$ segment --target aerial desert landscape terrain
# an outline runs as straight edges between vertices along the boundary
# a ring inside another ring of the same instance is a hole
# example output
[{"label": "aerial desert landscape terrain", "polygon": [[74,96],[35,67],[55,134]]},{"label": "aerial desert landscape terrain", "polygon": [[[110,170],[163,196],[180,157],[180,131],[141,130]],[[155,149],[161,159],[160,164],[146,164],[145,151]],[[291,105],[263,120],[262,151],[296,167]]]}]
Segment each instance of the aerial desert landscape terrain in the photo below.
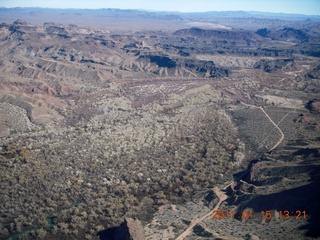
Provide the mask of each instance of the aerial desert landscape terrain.
[{"label": "aerial desert landscape terrain", "polygon": [[179,240],[315,239],[320,237],[320,16],[313,16],[248,12],[222,12],[188,13],[109,9],[94,10],[25,8],[0,8],[0,215],[0,239],[90,239]]}]

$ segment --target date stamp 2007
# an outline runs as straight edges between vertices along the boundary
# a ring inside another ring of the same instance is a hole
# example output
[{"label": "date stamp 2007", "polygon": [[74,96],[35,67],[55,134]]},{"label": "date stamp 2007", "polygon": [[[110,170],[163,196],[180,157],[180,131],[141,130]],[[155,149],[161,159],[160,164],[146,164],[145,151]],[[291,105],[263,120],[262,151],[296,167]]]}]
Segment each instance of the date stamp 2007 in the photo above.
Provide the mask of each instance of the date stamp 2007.
[{"label": "date stamp 2007", "polygon": [[286,220],[291,219],[304,219],[308,216],[305,210],[295,210],[297,211],[281,210],[277,211],[277,214],[272,213],[271,210],[266,210],[259,213],[255,213],[251,210],[243,210],[242,212],[238,213],[232,210],[233,211],[223,210],[213,210],[213,214],[212,219],[220,219],[218,220],[227,219],[245,219],[243,220],[252,219],[263,219],[270,220],[274,218],[275,219],[282,219]]}]

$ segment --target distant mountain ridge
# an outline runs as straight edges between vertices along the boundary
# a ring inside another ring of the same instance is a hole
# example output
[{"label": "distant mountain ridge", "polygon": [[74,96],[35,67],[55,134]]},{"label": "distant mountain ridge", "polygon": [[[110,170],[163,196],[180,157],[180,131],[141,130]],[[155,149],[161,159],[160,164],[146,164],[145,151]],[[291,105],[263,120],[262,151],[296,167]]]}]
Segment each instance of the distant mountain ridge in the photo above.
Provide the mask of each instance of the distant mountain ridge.
[{"label": "distant mountain ridge", "polygon": [[12,13],[18,13],[23,14],[28,13],[31,15],[36,15],[42,13],[50,12],[73,13],[79,15],[84,14],[93,15],[91,14],[97,15],[113,17],[120,18],[128,18],[132,17],[139,18],[151,18],[161,20],[190,20],[196,17],[205,19],[209,20],[211,18],[259,18],[274,19],[294,21],[308,20],[309,21],[320,21],[320,15],[290,14],[292,13],[273,13],[269,12],[247,11],[219,11],[197,12],[162,11],[143,10],[133,9],[121,9],[113,8],[91,9],[73,9],[45,8],[6,8],[0,7],[1,19],[7,14]]},{"label": "distant mountain ridge", "polygon": [[243,11],[239,10],[221,11],[217,11],[195,12],[191,12],[169,11],[145,10],[141,9],[131,9],[109,8],[88,9],[78,8],[67,8],[69,9],[61,8],[53,8],[31,7],[16,7],[12,8],[0,7],[0,11],[7,10],[7,11],[14,10],[18,10],[22,11],[27,9],[28,10],[58,10],[75,11],[73,10],[80,11],[98,11],[113,12],[113,13],[117,12],[121,12],[134,13],[132,14],[147,12],[161,15],[166,14],[177,14],[181,15],[200,14],[210,14],[223,17],[243,17],[262,16],[274,18],[277,17],[281,17],[302,18],[307,17],[316,18],[320,19],[320,15],[311,15],[307,14],[289,13],[274,12],[254,11]]}]

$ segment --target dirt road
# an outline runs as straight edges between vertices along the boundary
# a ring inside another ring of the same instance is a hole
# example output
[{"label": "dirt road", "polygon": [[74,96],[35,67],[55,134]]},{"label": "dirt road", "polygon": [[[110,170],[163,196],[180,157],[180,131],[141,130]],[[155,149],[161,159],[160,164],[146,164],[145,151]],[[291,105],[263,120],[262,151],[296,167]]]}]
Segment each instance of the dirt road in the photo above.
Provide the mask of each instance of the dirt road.
[{"label": "dirt road", "polygon": [[196,226],[196,225],[204,220],[209,217],[212,217],[213,213],[211,213],[215,210],[218,210],[222,202],[226,200],[227,199],[227,195],[222,192],[219,188],[215,187],[213,190],[216,195],[218,196],[219,200],[219,201],[213,209],[205,215],[199,218],[199,217],[196,218],[192,220],[189,226],[183,233],[178,236],[176,240],[182,240],[190,234],[194,226]]},{"label": "dirt road", "polygon": [[273,125],[277,128],[281,135],[281,136],[277,143],[271,148],[270,149],[269,151],[271,151],[278,147],[282,142],[284,139],[284,134],[283,132],[278,126],[265,111],[262,107],[259,107],[260,109],[266,116]]}]

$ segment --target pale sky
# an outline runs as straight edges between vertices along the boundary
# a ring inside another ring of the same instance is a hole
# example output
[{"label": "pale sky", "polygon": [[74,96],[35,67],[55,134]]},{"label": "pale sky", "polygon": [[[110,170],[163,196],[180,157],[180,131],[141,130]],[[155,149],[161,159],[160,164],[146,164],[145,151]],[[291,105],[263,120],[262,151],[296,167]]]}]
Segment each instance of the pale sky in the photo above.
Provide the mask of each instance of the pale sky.
[{"label": "pale sky", "polygon": [[217,11],[233,11],[237,10],[250,11],[256,11],[280,13],[292,13],[312,15],[320,15],[320,0],[0,0],[0,7],[34,7],[57,8],[86,8],[90,9],[109,8],[132,9],[148,10],[167,11],[194,12]]}]

